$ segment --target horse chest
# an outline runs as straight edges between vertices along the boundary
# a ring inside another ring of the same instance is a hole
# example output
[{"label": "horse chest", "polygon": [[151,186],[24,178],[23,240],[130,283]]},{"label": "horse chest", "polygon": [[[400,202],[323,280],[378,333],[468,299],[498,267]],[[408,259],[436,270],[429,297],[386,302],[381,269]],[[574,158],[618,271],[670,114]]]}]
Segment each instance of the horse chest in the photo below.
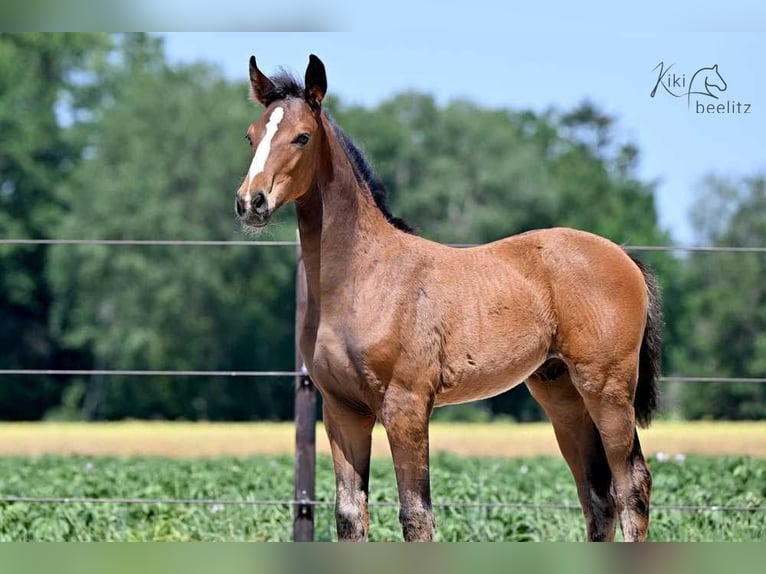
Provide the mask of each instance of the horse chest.
[{"label": "horse chest", "polygon": [[319,324],[311,354],[311,364],[307,364],[310,374],[319,389],[336,397],[373,406],[378,403],[384,389],[378,377],[369,369],[358,348],[354,345],[353,340],[343,329],[333,328]]}]

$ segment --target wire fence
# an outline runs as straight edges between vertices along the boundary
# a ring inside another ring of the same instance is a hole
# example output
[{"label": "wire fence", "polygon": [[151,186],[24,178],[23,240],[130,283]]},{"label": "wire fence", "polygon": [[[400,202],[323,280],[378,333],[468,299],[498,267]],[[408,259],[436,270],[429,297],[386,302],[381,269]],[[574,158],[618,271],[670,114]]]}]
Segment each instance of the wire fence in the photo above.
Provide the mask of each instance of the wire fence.
[{"label": "wire fence", "polygon": [[7,375],[36,375],[59,376],[124,376],[147,377],[157,376],[200,377],[266,378],[289,377],[295,377],[304,374],[299,371],[246,371],[196,370],[132,370],[76,369],[0,369],[0,376]]},{"label": "wire fence", "polygon": [[266,240],[262,241],[234,240],[145,240],[123,239],[0,239],[0,245],[93,245],[116,246],[240,246],[263,247],[297,247],[297,241],[291,240]]},{"label": "wire fence", "polygon": [[[30,376],[34,375],[55,376],[122,376],[145,377],[161,376],[166,377],[201,377],[262,378],[279,378],[296,377],[306,375],[301,371],[255,371],[191,370],[158,370],[80,369],[0,369],[0,376],[11,375]],[[762,384],[766,383],[766,378],[752,377],[679,376],[664,376],[659,378],[660,383],[749,383]]]},{"label": "wire fence", "polygon": [[[30,239],[0,238],[0,245],[94,245],[117,246],[237,246],[260,247],[297,247],[298,243],[296,240],[154,240],[128,239]],[[766,253],[766,246],[705,246],[683,245],[623,245],[624,250],[635,252],[719,252],[742,253]],[[465,243],[449,243],[453,247],[473,247],[477,244]]]},{"label": "wire fence", "polygon": [[[179,377],[223,377],[256,378],[295,377],[303,373],[290,371],[228,371],[180,370],[93,369],[0,369],[0,376],[7,375],[82,376],[130,376],[141,377],[156,376]],[[297,247],[300,243],[295,240],[151,240],[131,239],[44,239],[0,238],[0,245],[93,245],[116,246],[237,246],[260,247]],[[681,245],[624,245],[625,250],[639,252],[710,252],[743,253],[766,253],[766,246],[703,246]],[[689,383],[750,383],[761,384],[766,383],[766,378],[748,377],[672,376],[660,377],[660,382]],[[476,244],[449,244],[454,247],[472,247]]]}]

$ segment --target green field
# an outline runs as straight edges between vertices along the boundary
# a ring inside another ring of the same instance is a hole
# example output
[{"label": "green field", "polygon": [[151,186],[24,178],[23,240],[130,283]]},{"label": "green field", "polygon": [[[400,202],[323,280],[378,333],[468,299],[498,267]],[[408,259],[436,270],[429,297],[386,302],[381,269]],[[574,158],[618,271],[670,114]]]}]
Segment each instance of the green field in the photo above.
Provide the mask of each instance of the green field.
[{"label": "green field", "polygon": [[[288,455],[202,458],[106,457],[45,455],[40,457],[0,456],[0,496],[68,497],[189,498],[252,500],[288,500],[292,498],[293,459]],[[291,539],[292,511],[287,505],[264,506],[215,504],[109,504],[96,503],[41,504],[0,502],[0,541],[232,540],[283,541]],[[469,458],[443,453],[432,456],[433,502],[495,502],[557,504],[577,502],[574,486],[561,457]],[[766,460],[740,456],[714,457],[691,455],[681,460],[649,458],[655,484],[654,505],[681,505],[765,506],[766,502]],[[439,541],[555,540],[560,541],[584,540],[584,528],[579,510],[503,508],[436,508]],[[649,539],[667,541],[753,541],[766,539],[766,513],[762,511],[672,510],[654,507]],[[391,462],[384,457],[372,461],[371,501],[397,501]],[[371,509],[371,540],[401,540],[395,505]],[[334,482],[330,458],[322,454],[317,467],[317,500],[333,501]],[[319,506],[316,511],[316,539],[334,540],[334,526],[331,506]]]}]

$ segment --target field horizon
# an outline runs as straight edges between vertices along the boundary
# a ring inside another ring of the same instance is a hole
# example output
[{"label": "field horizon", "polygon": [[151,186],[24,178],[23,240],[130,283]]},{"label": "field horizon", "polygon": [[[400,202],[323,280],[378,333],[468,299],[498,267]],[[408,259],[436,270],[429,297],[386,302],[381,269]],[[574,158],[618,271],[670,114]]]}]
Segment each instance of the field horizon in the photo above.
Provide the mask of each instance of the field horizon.
[{"label": "field horizon", "polygon": [[[290,454],[294,453],[294,426],[292,422],[269,423],[265,422],[243,423],[125,421],[88,423],[78,422],[0,422],[0,456],[36,456],[54,454],[68,455],[194,457],[245,456]],[[431,426],[431,452],[477,457],[519,457],[560,455],[550,423],[459,423],[433,422]],[[766,457],[766,421],[750,422],[692,422],[658,421],[648,429],[638,430],[645,455],[669,454],[734,455]],[[373,439],[373,457],[390,457],[384,430],[377,424]],[[319,423],[316,430],[317,453],[329,454],[329,446],[323,426]]]}]

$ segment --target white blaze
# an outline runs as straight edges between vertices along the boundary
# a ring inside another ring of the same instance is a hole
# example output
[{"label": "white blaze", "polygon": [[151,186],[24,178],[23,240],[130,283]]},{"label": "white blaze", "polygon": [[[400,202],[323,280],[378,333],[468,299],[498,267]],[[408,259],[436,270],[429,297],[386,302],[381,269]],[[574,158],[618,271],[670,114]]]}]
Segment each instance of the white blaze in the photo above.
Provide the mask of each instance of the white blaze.
[{"label": "white blaze", "polygon": [[247,196],[246,200],[249,201],[250,192],[249,188],[254,177],[263,171],[270,152],[271,142],[284,115],[284,110],[280,107],[276,107],[273,111],[267,123],[264,137],[259,143],[257,147],[248,172]]}]

